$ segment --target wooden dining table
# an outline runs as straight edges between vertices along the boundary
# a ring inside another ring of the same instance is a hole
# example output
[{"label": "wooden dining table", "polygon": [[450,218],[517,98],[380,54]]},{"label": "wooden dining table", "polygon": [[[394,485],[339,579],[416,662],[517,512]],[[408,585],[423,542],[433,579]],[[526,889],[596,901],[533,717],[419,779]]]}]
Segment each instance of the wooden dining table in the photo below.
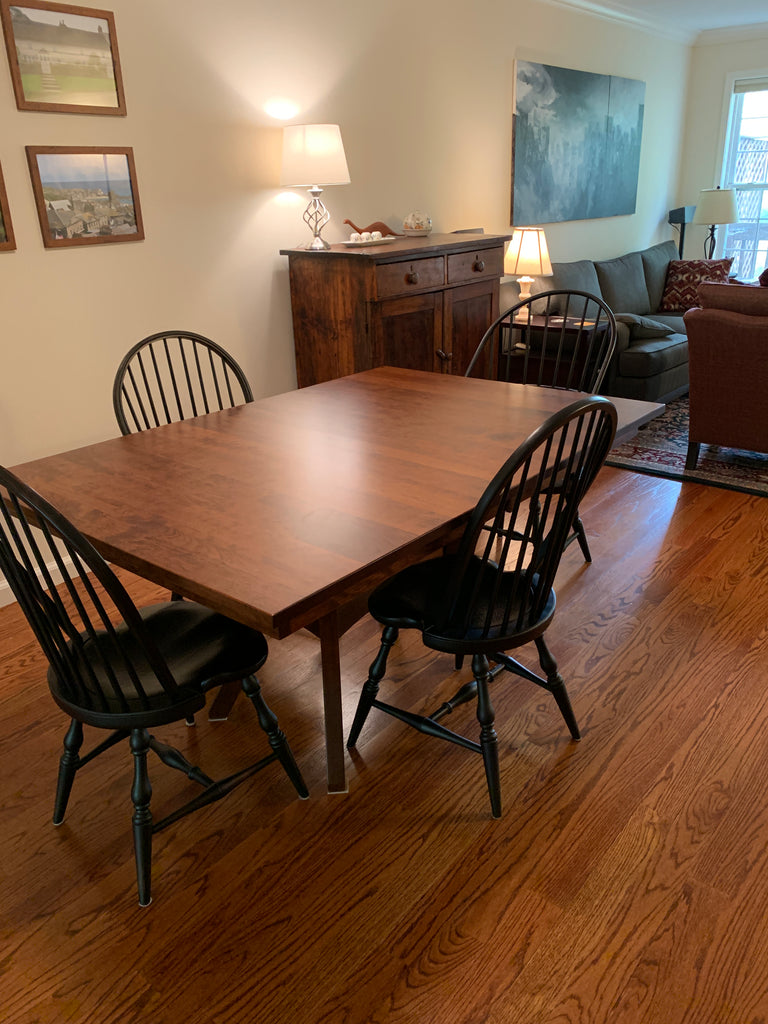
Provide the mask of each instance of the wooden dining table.
[{"label": "wooden dining table", "polygon": [[[341,694],[340,636],[365,612],[367,596],[379,582],[457,539],[483,488],[514,449],[546,418],[578,397],[572,392],[387,367],[382,367],[226,410],[93,444],[12,467],[13,471],[69,517],[109,561],[279,639],[306,627],[320,639],[329,792],[346,790]],[[664,408],[653,403],[616,399],[619,439],[628,437]]]}]

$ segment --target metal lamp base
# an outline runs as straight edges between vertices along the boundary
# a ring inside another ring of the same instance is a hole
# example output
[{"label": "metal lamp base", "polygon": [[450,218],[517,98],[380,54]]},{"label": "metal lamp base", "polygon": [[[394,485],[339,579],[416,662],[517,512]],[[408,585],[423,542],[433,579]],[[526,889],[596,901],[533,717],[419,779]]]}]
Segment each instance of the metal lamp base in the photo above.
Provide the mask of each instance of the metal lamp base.
[{"label": "metal lamp base", "polygon": [[303,214],[303,219],[313,232],[313,241],[306,246],[307,250],[326,250],[331,248],[330,243],[321,237],[322,228],[330,221],[330,214],[319,197],[322,193],[322,189],[318,185],[314,185],[308,190],[313,197]]}]

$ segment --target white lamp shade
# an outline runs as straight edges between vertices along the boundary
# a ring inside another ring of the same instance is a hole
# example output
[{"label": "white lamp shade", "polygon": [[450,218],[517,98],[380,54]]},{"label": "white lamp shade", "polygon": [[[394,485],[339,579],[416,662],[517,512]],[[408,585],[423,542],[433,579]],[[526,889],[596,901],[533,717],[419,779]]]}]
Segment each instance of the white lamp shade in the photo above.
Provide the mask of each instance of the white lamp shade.
[{"label": "white lamp shade", "polygon": [[283,128],[283,145],[280,184],[284,186],[302,186],[348,184],[350,179],[339,126],[332,124],[289,125]]},{"label": "white lamp shade", "polygon": [[695,213],[693,223],[708,225],[738,223],[738,213],[735,189],[701,189]]},{"label": "white lamp shade", "polygon": [[505,253],[504,266],[504,275],[527,276],[545,276],[553,274],[545,234],[542,228],[532,227],[516,229]]}]

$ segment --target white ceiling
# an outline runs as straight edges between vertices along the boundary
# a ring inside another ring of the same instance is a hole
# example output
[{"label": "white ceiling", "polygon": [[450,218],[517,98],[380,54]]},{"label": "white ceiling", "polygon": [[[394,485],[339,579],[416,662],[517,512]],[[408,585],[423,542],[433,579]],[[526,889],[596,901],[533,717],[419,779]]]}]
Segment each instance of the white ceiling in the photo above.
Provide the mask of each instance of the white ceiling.
[{"label": "white ceiling", "polygon": [[554,2],[606,15],[678,36],[692,39],[702,32],[760,24],[765,25],[768,20],[768,3],[764,0],[740,0],[730,3],[719,0],[554,0]]}]

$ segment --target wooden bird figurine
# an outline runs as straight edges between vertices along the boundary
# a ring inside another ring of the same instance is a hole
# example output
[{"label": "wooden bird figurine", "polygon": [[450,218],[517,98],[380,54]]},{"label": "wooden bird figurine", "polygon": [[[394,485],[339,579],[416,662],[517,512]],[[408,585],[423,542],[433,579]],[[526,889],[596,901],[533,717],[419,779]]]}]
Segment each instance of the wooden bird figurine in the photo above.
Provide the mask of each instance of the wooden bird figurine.
[{"label": "wooden bird figurine", "polygon": [[380,221],[374,222],[367,227],[361,228],[356,225],[349,219],[345,219],[344,223],[349,225],[354,231],[360,234],[367,232],[380,231],[382,236],[402,234],[391,230],[387,225]]}]

